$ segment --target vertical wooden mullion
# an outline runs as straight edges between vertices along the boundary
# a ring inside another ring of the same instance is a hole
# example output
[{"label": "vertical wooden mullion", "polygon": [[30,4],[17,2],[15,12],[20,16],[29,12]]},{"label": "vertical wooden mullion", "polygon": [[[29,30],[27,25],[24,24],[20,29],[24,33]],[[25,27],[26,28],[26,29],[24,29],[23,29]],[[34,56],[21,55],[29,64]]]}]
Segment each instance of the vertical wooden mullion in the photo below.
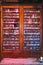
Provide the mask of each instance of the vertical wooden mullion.
[{"label": "vertical wooden mullion", "polygon": [[43,50],[42,39],[43,41],[42,34],[42,9],[41,7],[40,14],[40,56],[43,56]]},{"label": "vertical wooden mullion", "polygon": [[0,18],[0,61],[2,58],[2,7],[1,5],[1,9],[0,13],[1,11]]},{"label": "vertical wooden mullion", "polygon": [[42,50],[42,12],[41,14],[42,10],[41,8],[40,13],[40,47]]},{"label": "vertical wooden mullion", "polygon": [[24,7],[20,6],[20,51],[24,50],[23,49],[23,26],[24,28],[23,23],[23,8]]},{"label": "vertical wooden mullion", "polygon": [[2,16],[3,18],[2,13],[3,15],[3,11],[2,8],[4,7],[1,7],[1,58],[2,56],[2,38],[3,40],[2,35],[3,32],[2,31],[3,20]]},{"label": "vertical wooden mullion", "polygon": [[0,7],[0,62],[1,60],[1,5]]}]

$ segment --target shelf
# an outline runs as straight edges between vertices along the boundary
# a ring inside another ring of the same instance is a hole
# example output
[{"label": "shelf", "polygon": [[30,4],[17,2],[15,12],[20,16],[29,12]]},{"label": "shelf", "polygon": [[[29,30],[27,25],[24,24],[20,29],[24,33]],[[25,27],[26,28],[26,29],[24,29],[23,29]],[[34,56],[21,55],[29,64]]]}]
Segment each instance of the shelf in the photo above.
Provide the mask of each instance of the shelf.
[{"label": "shelf", "polygon": [[19,14],[15,13],[17,14],[12,13],[14,14],[11,14],[7,13],[9,14],[4,14],[2,15],[6,17],[9,16],[19,16]]},{"label": "shelf", "polygon": [[20,34],[18,33],[2,33],[6,35],[12,34],[13,35]]},{"label": "shelf", "polygon": [[30,40],[34,41],[38,41],[36,40],[40,41],[40,39],[27,39],[29,40],[25,39],[24,41],[29,41],[27,40],[32,41]]},{"label": "shelf", "polygon": [[12,41],[16,40],[14,41],[19,41],[19,39],[3,39],[4,42],[5,40],[8,41],[12,40]]},{"label": "shelf", "polygon": [[36,31],[37,29],[40,30],[40,28],[38,27],[25,27],[24,30],[30,29],[31,30],[35,29]]},{"label": "shelf", "polygon": [[29,17],[24,17],[24,19],[40,19],[40,17],[33,17],[35,18]]},{"label": "shelf", "polygon": [[[38,44],[26,44],[26,46],[28,46],[31,47],[29,46],[36,47],[41,46]],[[24,45],[25,47],[25,44]]]},{"label": "shelf", "polygon": [[[20,46],[21,45],[11,44],[7,44],[3,45],[4,47],[7,46],[12,46],[12,47],[16,46]],[[18,42],[18,44],[19,44],[19,43]]]},{"label": "shelf", "polygon": [[20,12],[12,11],[3,11],[3,13],[18,13]]},{"label": "shelf", "polygon": [[3,19],[9,19],[20,18],[18,16],[14,17],[16,16],[12,17],[3,17]]},{"label": "shelf", "polygon": [[24,11],[24,13],[40,13],[40,11]]},{"label": "shelf", "polygon": [[26,34],[34,34],[39,35],[41,33],[23,33]]},{"label": "shelf", "polygon": [[15,15],[21,13],[19,12],[7,12],[3,11],[3,15],[10,15],[8,14]]},{"label": "shelf", "polygon": [[4,24],[8,23],[6,24],[20,24],[17,22],[3,22]]},{"label": "shelf", "polygon": [[40,24],[40,22],[31,22],[33,23],[27,22],[29,23],[24,22],[24,25],[29,24],[33,24],[31,25],[35,24],[34,25]]},{"label": "shelf", "polygon": [[7,30],[8,29],[9,30],[14,29],[16,28],[13,28],[7,27],[2,29]]}]

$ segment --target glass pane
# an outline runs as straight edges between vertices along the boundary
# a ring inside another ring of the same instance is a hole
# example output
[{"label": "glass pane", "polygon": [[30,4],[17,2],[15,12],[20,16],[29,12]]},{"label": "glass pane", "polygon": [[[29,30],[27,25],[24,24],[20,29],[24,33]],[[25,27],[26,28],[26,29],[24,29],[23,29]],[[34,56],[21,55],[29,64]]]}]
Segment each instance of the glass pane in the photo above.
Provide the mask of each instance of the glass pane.
[{"label": "glass pane", "polygon": [[20,12],[18,8],[3,8],[3,25],[2,30],[3,28],[2,32],[3,31],[2,37],[3,37],[2,43],[2,47],[3,49],[1,50],[20,50],[20,46],[19,37],[20,34],[19,29],[19,17],[20,19],[19,14]]},{"label": "glass pane", "polygon": [[40,10],[38,9],[33,9],[35,8],[31,9],[33,8],[28,9],[30,8],[25,8],[24,11],[24,45],[23,43],[24,48],[23,46],[24,50],[39,50],[40,48]]}]

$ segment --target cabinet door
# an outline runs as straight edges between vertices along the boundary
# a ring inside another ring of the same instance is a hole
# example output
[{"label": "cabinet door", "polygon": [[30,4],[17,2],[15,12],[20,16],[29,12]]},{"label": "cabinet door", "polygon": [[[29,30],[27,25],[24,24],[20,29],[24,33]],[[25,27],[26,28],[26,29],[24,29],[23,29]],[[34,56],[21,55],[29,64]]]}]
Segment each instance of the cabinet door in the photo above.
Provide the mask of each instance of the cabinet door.
[{"label": "cabinet door", "polygon": [[3,6],[2,9],[2,51],[5,51],[7,52],[10,51],[8,52],[13,51],[20,51],[20,8],[19,7],[11,6]]},{"label": "cabinet door", "polygon": [[41,12],[40,8],[30,7],[25,7],[24,5],[24,40],[23,47],[25,51],[30,51],[28,50],[32,51],[30,50],[34,51],[35,49],[37,53],[37,50],[40,50],[41,49],[42,39],[42,28],[41,30],[42,26],[41,16]]}]

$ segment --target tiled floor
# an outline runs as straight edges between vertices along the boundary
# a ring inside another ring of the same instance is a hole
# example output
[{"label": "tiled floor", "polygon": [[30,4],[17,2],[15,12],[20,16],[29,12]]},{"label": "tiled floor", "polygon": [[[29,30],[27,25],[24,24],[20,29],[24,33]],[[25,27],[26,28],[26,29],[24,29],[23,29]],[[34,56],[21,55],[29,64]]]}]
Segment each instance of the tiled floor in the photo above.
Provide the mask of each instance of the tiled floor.
[{"label": "tiled floor", "polygon": [[5,65],[10,65],[8,64],[12,65],[10,64],[15,65],[26,65],[30,64],[28,65],[33,64],[41,64],[38,62],[36,62],[36,58],[3,58],[3,59],[0,63],[0,65],[2,64]]}]

